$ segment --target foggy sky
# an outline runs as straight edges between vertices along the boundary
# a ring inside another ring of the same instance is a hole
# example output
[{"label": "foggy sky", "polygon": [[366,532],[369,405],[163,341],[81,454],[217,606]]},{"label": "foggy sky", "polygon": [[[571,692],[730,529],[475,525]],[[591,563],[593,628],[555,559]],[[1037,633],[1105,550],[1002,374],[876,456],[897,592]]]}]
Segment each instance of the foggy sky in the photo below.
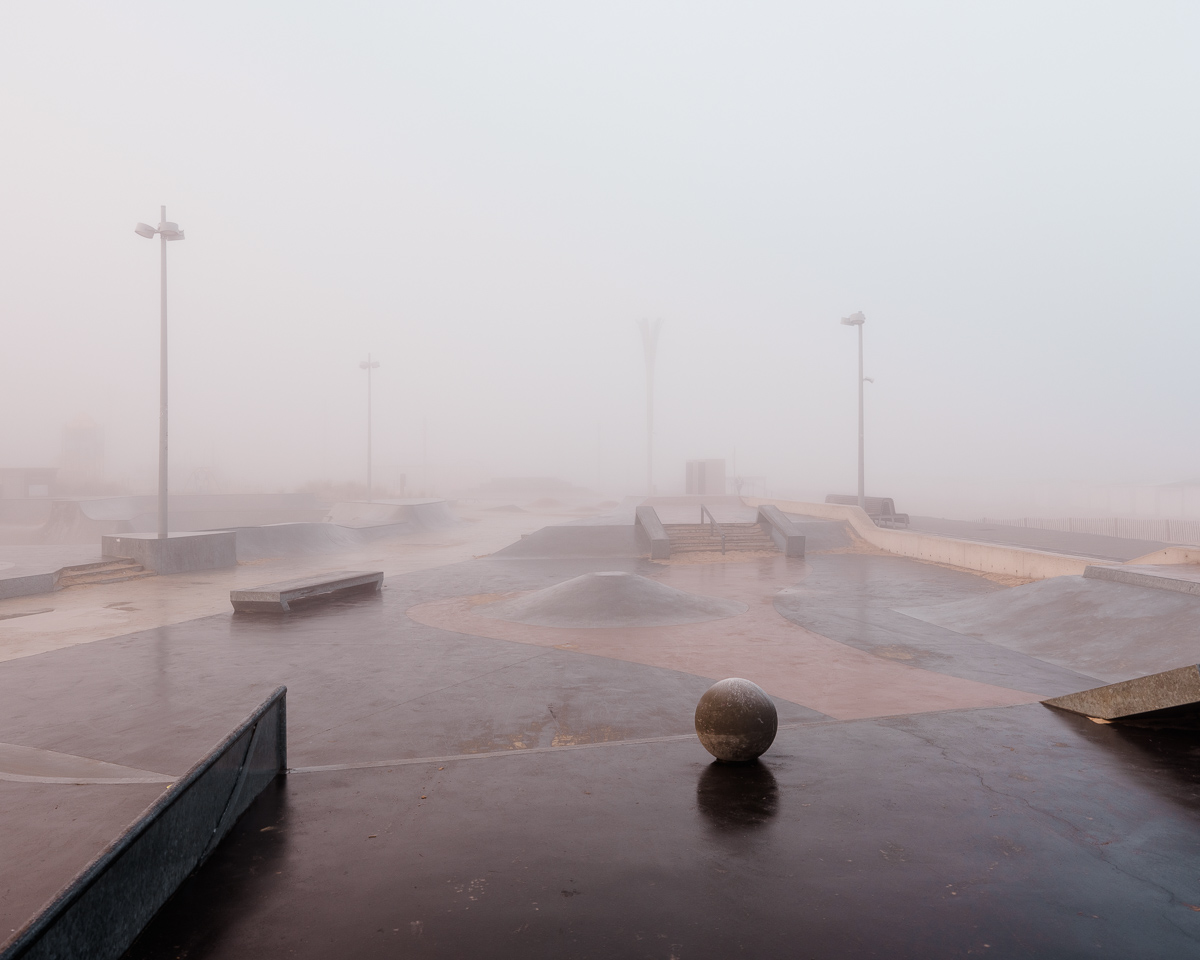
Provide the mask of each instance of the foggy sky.
[{"label": "foggy sky", "polygon": [[1200,477],[1197,301],[1200,9],[1191,3],[197,3],[5,3],[0,38],[0,404],[0,466],[57,464],[63,423],[84,413],[105,426],[109,475],[150,490],[157,444],[158,246],[131,233],[165,204],[188,238],[170,246],[173,487],[198,465],[211,467],[234,489],[293,489],[306,481],[364,479],[366,352],[376,357],[375,446],[378,469],[420,474],[426,428],[430,468],[444,485],[511,475],[553,475],[609,493],[642,492],[643,364],[636,320],[660,317],[655,474],[662,492],[682,492],[684,459],[723,456],[785,497],[855,489],[855,337],[837,318],[866,313],[868,491],[926,513],[989,484],[1164,482]]}]

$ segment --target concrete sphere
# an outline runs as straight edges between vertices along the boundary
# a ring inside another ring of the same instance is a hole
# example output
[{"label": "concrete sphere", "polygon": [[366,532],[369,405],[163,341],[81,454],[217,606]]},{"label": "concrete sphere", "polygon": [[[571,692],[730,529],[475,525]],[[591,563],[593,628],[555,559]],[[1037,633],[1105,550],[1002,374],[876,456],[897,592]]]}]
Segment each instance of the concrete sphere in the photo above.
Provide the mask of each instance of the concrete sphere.
[{"label": "concrete sphere", "polygon": [[773,702],[762,688],[750,681],[739,678],[728,678],[718,682],[708,689],[698,703],[695,715],[695,725],[698,738],[707,751],[720,760],[730,762],[743,762],[755,759],[768,749],[776,736],[778,722],[777,711]]}]

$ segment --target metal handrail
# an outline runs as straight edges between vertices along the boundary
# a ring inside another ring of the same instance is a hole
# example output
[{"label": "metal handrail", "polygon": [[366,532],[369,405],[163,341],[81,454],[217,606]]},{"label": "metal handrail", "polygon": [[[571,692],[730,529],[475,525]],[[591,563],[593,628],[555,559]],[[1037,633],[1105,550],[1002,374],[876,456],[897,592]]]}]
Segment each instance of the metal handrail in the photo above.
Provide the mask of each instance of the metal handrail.
[{"label": "metal handrail", "polygon": [[700,522],[702,526],[705,521],[705,516],[707,515],[712,535],[719,535],[721,539],[721,552],[724,556],[726,550],[725,533],[716,522],[715,518],[705,505],[700,504]]}]

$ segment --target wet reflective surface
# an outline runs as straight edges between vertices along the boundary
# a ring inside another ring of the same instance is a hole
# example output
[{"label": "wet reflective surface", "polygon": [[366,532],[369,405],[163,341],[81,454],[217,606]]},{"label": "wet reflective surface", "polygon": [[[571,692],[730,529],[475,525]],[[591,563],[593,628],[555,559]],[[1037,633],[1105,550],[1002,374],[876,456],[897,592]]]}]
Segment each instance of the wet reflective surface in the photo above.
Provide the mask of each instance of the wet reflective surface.
[{"label": "wet reflective surface", "polygon": [[743,763],[724,763],[716,760],[705,769],[697,784],[696,799],[698,810],[716,830],[733,831],[759,828],[770,822],[778,813],[780,800],[778,785],[769,767],[760,760]]},{"label": "wet reflective surface", "polygon": [[[336,601],[287,618],[216,616],[0,664],[0,740],[148,770],[180,773],[279,682],[287,683],[290,765],[347,767],[292,775],[257,802],[207,863],[156,918],[129,955],[138,958],[496,957],[967,956],[1188,956],[1200,942],[1198,758],[1188,734],[1101,726],[1033,704],[904,714],[838,722],[807,706],[776,699],[781,729],[771,750],[754,766],[715,765],[692,734],[694,705],[715,677],[581,652],[577,649],[464,634],[417,622],[406,613],[418,601],[537,589],[596,568],[658,574],[653,564],[606,561],[481,561],[389,579],[380,602]],[[17,912],[45,901],[38,891],[118,831],[159,793],[153,785],[72,787],[0,782],[0,870],[8,870],[0,907]],[[993,586],[924,564],[879,565],[878,557],[812,557],[792,581],[837,597],[839,610],[861,610],[883,649],[917,645],[884,617],[892,603],[985,596]],[[719,590],[758,576],[711,569],[697,579]],[[989,669],[1060,685],[1070,678],[1010,670],[999,654]],[[685,663],[689,633],[671,637]],[[777,669],[814,670],[799,656]],[[838,681],[848,689],[864,680],[850,671]],[[918,663],[870,654],[909,671]],[[391,759],[417,760],[403,765],[361,766]],[[770,614],[774,589],[758,602]],[[759,572],[780,579],[790,567]]]}]

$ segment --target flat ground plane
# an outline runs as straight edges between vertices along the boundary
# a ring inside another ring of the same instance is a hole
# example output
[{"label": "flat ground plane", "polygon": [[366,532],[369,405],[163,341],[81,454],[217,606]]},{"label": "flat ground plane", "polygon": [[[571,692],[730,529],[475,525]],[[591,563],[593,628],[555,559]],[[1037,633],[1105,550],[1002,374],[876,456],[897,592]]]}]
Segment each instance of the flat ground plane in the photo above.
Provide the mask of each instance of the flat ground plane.
[{"label": "flat ground plane", "polygon": [[[228,589],[309,571],[297,562],[244,565],[232,573],[162,577],[0,602],[0,614],[55,607],[0,622],[0,768],[25,771],[0,781],[0,923],[12,932],[204,752],[280,684],[287,684],[289,774],[263,793],[212,857],[177,893],[129,951],[129,958],[618,957],[673,958],[1188,957],[1200,950],[1200,814],[1195,733],[1103,723],[1044,707],[1039,700],[1200,660],[1200,597],[1073,577],[1023,584],[879,553],[827,526],[815,528],[806,559],[709,557],[657,563],[635,555],[579,556],[562,535],[541,554],[519,538],[547,521],[529,516],[480,520],[418,543],[372,544],[373,554],[322,560],[318,567],[385,570],[382,595],[328,602],[284,616],[233,614]],[[755,680],[776,700],[781,728],[772,749],[752,765],[715,764],[693,734],[694,705],[711,682],[731,675]],[[538,608],[541,592],[598,571],[629,573],[707,602],[708,619],[632,618],[617,627]],[[36,620],[59,614],[68,622],[39,634]]]}]

